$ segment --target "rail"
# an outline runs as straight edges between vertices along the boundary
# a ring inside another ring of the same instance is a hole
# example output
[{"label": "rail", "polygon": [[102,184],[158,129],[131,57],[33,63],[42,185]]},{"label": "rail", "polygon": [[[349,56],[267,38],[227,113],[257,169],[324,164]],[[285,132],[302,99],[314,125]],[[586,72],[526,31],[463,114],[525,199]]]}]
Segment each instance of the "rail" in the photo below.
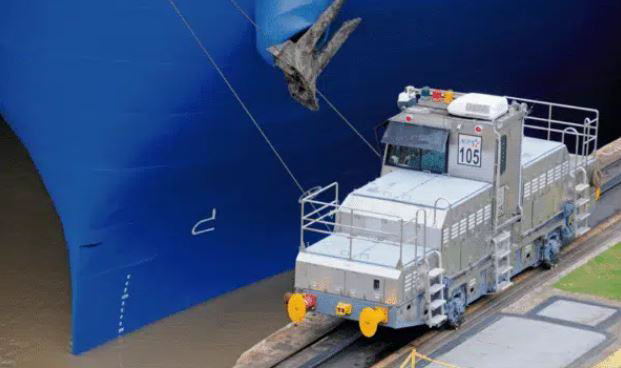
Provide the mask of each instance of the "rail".
[{"label": "rail", "polygon": [[[335,182],[325,187],[317,188],[308,192],[300,198],[301,210],[300,250],[304,251],[307,246],[307,236],[312,233],[322,236],[328,235],[344,237],[348,240],[348,248],[345,254],[320,253],[323,255],[354,260],[353,250],[355,242],[362,241],[380,243],[399,248],[399,257],[396,268],[401,268],[422,260],[435,249],[428,249],[427,237],[428,211],[433,211],[434,224],[439,209],[444,210],[443,206],[439,208],[437,200],[433,208],[418,209],[412,219],[405,219],[398,216],[372,211],[349,208],[339,204],[339,184]],[[414,249],[414,257],[404,263],[404,249],[404,248],[411,245]],[[363,220],[376,221],[381,225],[369,227],[361,225],[356,219]],[[354,261],[385,266],[386,265],[369,259],[365,260],[359,258]],[[422,249],[421,259],[419,259],[419,247]]]}]

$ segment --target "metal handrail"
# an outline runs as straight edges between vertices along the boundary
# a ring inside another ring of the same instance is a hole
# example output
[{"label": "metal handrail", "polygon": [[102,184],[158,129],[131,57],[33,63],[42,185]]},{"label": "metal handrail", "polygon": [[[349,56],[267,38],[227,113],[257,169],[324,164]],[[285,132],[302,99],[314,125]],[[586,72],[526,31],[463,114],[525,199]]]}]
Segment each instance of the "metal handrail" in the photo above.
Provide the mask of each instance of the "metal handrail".
[{"label": "metal handrail", "polygon": [[[414,244],[414,260],[407,262],[407,266],[417,261],[419,256],[418,247],[420,240],[420,225],[424,227],[422,236],[424,257],[429,253],[427,241],[427,218],[430,214],[426,208],[418,208],[415,217],[407,220],[399,216],[373,211],[354,209],[340,205],[337,195],[338,186],[336,182],[322,188],[317,188],[301,198],[301,226],[300,249],[305,250],[304,233],[309,232],[327,235],[335,235],[346,236],[349,240],[348,259],[352,261],[353,243],[356,239],[372,240],[381,243],[399,247],[399,260],[396,267],[403,267],[403,247],[407,244]],[[399,228],[398,232],[361,227],[354,224],[354,217],[364,215],[378,219],[387,219],[398,223]],[[328,201],[318,200],[318,196],[328,193],[333,188],[335,198]],[[414,236],[406,238],[405,228],[414,225]],[[348,223],[339,220],[338,214],[350,216]],[[439,202],[437,200],[433,208],[436,220]],[[313,206],[307,214],[307,203]],[[317,225],[324,225],[327,229],[318,228]],[[336,215],[334,220],[328,218]],[[450,209],[450,203],[444,199],[447,203]],[[373,264],[373,262],[364,262]]]},{"label": "metal handrail", "polygon": [[[598,147],[599,111],[591,108],[526,99],[508,97],[515,101],[542,106],[547,109],[547,117],[527,115],[524,119],[524,130],[530,129],[542,131],[545,131],[547,140],[553,140],[552,134],[560,134],[562,143],[566,145],[565,139],[567,134],[571,134],[575,136],[574,154],[575,158],[570,173],[573,178],[577,169],[587,167],[590,159],[594,158]],[[581,113],[587,114],[581,123],[573,121],[560,120],[554,118],[554,112],[564,109],[566,112]]]},{"label": "metal handrail", "polygon": [[312,197],[316,197],[320,194],[325,192],[330,189],[334,187],[336,189],[337,193],[337,200],[338,198],[338,182],[334,182],[330,184],[322,188],[322,187],[318,186],[314,187],[307,191],[303,193],[302,197],[300,198],[300,202],[305,201]]},{"label": "metal handrail", "polygon": [[586,107],[571,105],[552,102],[523,98],[508,96],[504,96],[509,99],[528,103],[548,105],[549,106],[582,111],[594,113],[599,115],[599,111],[596,109]]},{"label": "metal handrail", "polygon": [[433,224],[435,225],[437,222],[437,212],[438,206],[439,201],[444,200],[447,204],[447,210],[450,210],[451,208],[451,204],[446,198],[440,197],[436,199],[436,200],[434,203],[434,219]]},{"label": "metal handrail", "polygon": [[[414,259],[418,259],[418,248],[417,244],[418,236],[419,223],[418,221],[420,212],[423,211],[423,254],[427,254],[427,212],[421,208],[416,211],[415,220],[415,236],[414,241],[415,251],[415,255]],[[435,207],[434,209],[434,217],[435,215]]]},{"label": "metal handrail", "polygon": [[[578,133],[576,129],[572,127],[567,127],[562,131],[561,142],[566,145],[565,140],[565,134],[567,133],[576,135],[575,136],[575,150],[578,151],[579,143],[579,137]],[[574,163],[574,168],[570,172],[570,176],[574,178],[574,174],[576,167],[577,169],[578,165],[577,158]]]},{"label": "metal handrail", "polygon": [[[552,140],[552,133],[560,133],[563,137],[568,128],[579,128],[573,129],[572,133],[576,135],[577,142],[575,148],[575,154],[583,159],[585,166],[587,161],[587,157],[595,154],[597,147],[597,137],[599,125],[599,111],[596,109],[579,106],[549,102],[531,99],[513,97],[507,96],[507,98],[520,103],[524,103],[537,106],[541,106],[548,111],[546,117],[530,115],[525,116],[524,128],[546,131],[548,140]],[[579,112],[587,115],[581,123],[570,121],[562,120],[554,118],[554,113],[560,110]],[[545,123],[544,126],[527,123],[530,122]],[[582,145],[578,142],[582,137]],[[593,148],[589,147],[593,142]]]},{"label": "metal handrail", "polygon": [[[359,209],[353,209],[358,213],[363,213],[371,215],[374,215],[378,217],[382,217],[391,218],[397,220],[401,219],[401,217],[389,214],[381,213],[381,212]],[[314,200],[311,200],[307,201],[303,201],[306,203],[318,205],[324,205],[330,202],[326,202]],[[337,206],[342,209],[351,209],[351,208],[343,206],[337,203]]]},{"label": "metal handrail", "polygon": [[310,213],[305,215],[303,218],[306,219],[311,216],[324,210],[332,205],[334,205],[338,204],[338,201],[336,200],[331,202],[330,202],[320,207],[315,209]]},{"label": "metal handrail", "polygon": [[358,230],[378,235],[393,235],[395,234],[383,231],[375,230],[371,231],[367,228],[351,225],[328,221],[317,220],[310,223],[304,224],[304,229],[312,231],[315,230],[310,227],[317,223],[332,226],[336,226],[350,230]]}]

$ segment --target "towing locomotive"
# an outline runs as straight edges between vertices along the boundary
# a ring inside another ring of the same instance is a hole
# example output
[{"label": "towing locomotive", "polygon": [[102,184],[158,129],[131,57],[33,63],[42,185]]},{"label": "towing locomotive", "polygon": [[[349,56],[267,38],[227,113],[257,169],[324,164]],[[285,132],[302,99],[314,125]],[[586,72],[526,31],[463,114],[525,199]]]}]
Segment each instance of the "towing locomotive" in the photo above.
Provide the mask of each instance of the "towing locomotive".
[{"label": "towing locomotive", "polygon": [[387,121],[382,140],[384,147],[380,177],[350,193],[340,202],[338,183],[314,189],[301,197],[301,240],[295,268],[295,291],[287,300],[288,315],[293,322],[301,322],[309,310],[358,321],[362,334],[371,338],[381,324],[392,329],[420,325],[457,327],[462,323],[466,306],[485,295],[501,292],[512,285],[512,277],[527,268],[540,266],[553,267],[557,261],[561,247],[587,231],[592,204],[599,192],[595,154],[599,116],[598,110],[525,99],[472,93],[462,94],[451,91],[407,86],[397,99],[401,112]]}]

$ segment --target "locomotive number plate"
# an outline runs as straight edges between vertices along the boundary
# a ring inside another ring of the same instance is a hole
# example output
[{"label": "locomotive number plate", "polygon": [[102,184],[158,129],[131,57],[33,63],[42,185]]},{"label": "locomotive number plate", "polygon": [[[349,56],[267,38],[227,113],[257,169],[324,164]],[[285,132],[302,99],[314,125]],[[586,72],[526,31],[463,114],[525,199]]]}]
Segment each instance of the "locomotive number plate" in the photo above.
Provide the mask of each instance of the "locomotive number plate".
[{"label": "locomotive number plate", "polygon": [[482,155],[481,156],[482,139],[481,137],[463,134],[459,134],[458,151],[457,164],[463,165],[481,167]]}]

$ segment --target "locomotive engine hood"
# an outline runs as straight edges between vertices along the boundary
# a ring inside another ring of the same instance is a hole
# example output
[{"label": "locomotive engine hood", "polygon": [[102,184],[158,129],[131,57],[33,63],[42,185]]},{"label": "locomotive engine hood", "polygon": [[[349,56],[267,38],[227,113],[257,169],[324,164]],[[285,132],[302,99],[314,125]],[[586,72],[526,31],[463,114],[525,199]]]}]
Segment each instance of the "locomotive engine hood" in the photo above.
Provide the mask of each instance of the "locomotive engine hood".
[{"label": "locomotive engine hood", "polygon": [[343,208],[365,211],[394,216],[407,222],[412,221],[427,229],[427,246],[439,246],[440,236],[440,231],[448,217],[464,203],[484,191],[491,189],[491,184],[485,182],[412,170],[400,169],[389,173],[352,192],[343,202]]}]

